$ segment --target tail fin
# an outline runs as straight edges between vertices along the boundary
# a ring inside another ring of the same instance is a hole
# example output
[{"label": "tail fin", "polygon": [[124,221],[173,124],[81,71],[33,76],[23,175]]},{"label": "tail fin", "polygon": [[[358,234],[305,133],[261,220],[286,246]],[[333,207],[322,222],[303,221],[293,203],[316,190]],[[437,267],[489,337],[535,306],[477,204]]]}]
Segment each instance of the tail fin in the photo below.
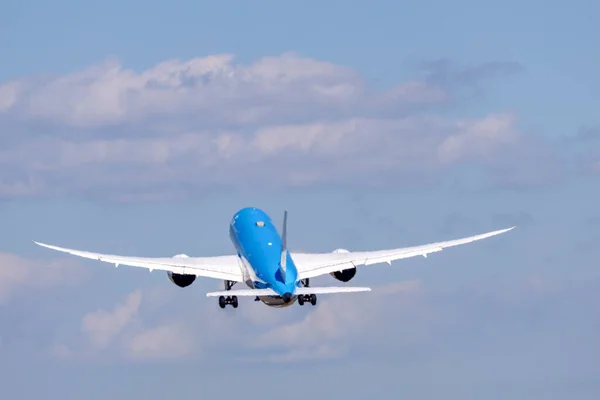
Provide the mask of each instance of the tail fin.
[{"label": "tail fin", "polygon": [[282,245],[280,262],[280,266],[282,277],[285,282],[286,278],[286,274],[287,252],[287,209],[284,212],[283,224],[282,235]]}]

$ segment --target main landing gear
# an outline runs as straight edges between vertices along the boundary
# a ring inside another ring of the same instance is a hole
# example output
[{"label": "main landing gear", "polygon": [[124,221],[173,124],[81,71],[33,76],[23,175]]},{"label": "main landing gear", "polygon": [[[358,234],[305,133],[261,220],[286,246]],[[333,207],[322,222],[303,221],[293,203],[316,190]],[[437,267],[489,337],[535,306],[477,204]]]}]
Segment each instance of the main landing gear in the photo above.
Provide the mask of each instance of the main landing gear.
[{"label": "main landing gear", "polygon": [[297,301],[298,299],[298,304],[301,306],[303,306],[305,302],[310,302],[313,306],[316,305],[317,301],[317,296],[314,294],[310,294],[312,295],[306,295],[298,296]]},{"label": "main landing gear", "polygon": [[234,307],[232,308],[237,308],[238,306],[238,300],[237,296],[230,296],[224,297],[226,296],[220,296],[219,299],[219,304],[220,308],[225,309],[226,305],[230,304]]},{"label": "main landing gear", "polygon": [[[312,304],[311,305],[315,306],[317,302],[317,296],[314,294],[309,294],[311,295],[305,294],[307,295],[300,295],[297,297],[298,303],[301,307],[302,306],[306,303],[304,302],[309,302]],[[309,280],[308,278],[301,281],[304,287],[309,287]]]},{"label": "main landing gear", "polygon": [[[238,300],[237,296],[220,296],[219,299],[219,304],[220,308],[224,309],[228,304],[232,304],[233,308],[237,308],[238,306]],[[224,281],[226,291],[229,291],[236,283],[235,281],[231,281],[225,280],[227,281]]]}]

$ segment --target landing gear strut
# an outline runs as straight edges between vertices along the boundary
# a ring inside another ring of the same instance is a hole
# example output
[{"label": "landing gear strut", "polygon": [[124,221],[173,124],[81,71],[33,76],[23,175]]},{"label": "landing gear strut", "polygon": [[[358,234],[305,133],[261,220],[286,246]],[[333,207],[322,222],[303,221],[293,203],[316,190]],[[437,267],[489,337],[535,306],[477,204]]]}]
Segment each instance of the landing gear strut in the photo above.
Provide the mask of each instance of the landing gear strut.
[{"label": "landing gear strut", "polygon": [[[225,309],[226,305],[230,304],[234,307],[232,308],[237,308],[238,306],[238,300],[237,296],[220,296],[219,299],[219,304],[220,308]],[[224,280],[225,290],[227,291],[231,290],[231,288],[238,282],[232,281],[230,281],[226,280],[225,282]]]},{"label": "landing gear strut", "polygon": [[[305,302],[309,302],[312,304],[311,305],[315,306],[317,302],[317,296],[314,294],[309,294],[311,295],[305,294],[307,295],[299,295],[297,299],[300,306],[303,306]],[[304,287],[309,287],[310,282],[308,278],[305,279],[301,281],[301,282]]]}]

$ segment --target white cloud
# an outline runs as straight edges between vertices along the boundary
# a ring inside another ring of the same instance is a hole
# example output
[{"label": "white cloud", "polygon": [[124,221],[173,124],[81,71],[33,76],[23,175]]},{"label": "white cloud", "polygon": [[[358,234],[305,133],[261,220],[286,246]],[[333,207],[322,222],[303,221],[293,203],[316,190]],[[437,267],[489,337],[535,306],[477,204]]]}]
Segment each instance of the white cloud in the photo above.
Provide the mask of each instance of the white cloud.
[{"label": "white cloud", "polygon": [[141,291],[135,291],[128,295],[124,302],[115,306],[112,311],[99,310],[86,314],[83,319],[82,324],[83,330],[89,338],[93,346],[97,348],[103,348],[109,345],[113,339],[123,332],[126,327],[138,316],[139,309],[141,302]]},{"label": "white cloud", "polygon": [[[276,354],[269,354],[265,359],[275,362],[290,362],[315,358],[323,358],[340,357],[345,355],[353,340],[373,332],[373,327],[385,328],[386,322],[382,320],[386,317],[393,317],[395,323],[402,325],[412,323],[408,309],[413,308],[420,295],[421,290],[419,281],[404,281],[381,287],[363,296],[325,296],[314,310],[306,310],[307,314],[303,319],[274,327],[260,334],[248,344],[251,348],[271,351],[275,350]],[[393,300],[394,313],[386,306],[390,304]]]},{"label": "white cloud", "polygon": [[316,308],[309,306],[287,309],[272,309],[263,304],[246,301],[239,310],[221,310],[212,302],[206,302],[201,308],[179,306],[180,299],[166,295],[165,291],[153,290],[143,293],[137,289],[109,310],[101,309],[85,314],[82,320],[84,342],[71,341],[69,346],[56,344],[50,348],[51,355],[61,359],[87,357],[105,357],[138,362],[174,358],[187,358],[225,351],[235,351],[233,358],[239,361],[249,361],[290,362],[343,356],[354,339],[369,331],[374,324],[381,324],[382,311],[393,297],[396,319],[406,317],[419,299],[421,291],[419,281],[404,281],[381,287],[364,296],[324,296]]},{"label": "white cloud", "polygon": [[[551,157],[536,156],[540,149],[553,153],[538,140],[520,132],[513,113],[492,112],[479,118],[455,118],[436,115],[431,107],[450,104],[453,95],[434,83],[412,80],[383,91],[375,91],[354,71],[346,67],[287,53],[280,56],[266,57],[250,64],[235,63],[232,55],[217,55],[183,61],[170,60],[140,72],[128,70],[115,59],[73,74],[43,80],[25,79],[0,85],[0,117],[19,125],[19,138],[0,137],[6,144],[0,152],[0,164],[8,167],[0,175],[0,195],[11,197],[84,192],[121,198],[177,196],[178,189],[185,188],[186,192],[215,184],[226,185],[267,180],[273,184],[305,185],[335,182],[366,184],[404,184],[410,179],[424,183],[426,176],[438,176],[452,172],[451,166],[474,162],[503,182],[522,181],[523,174],[513,160],[556,161]],[[539,167],[525,175],[532,182],[547,169]],[[49,134],[39,127],[47,126]]]},{"label": "white cloud", "polygon": [[[70,339],[68,346],[59,342],[51,346],[49,350],[51,355],[60,359],[87,359],[92,360],[100,358],[108,360],[114,358],[122,360],[141,361],[170,358],[180,358],[193,355],[201,348],[194,330],[196,320],[178,312],[176,316],[180,321],[169,318],[172,314],[173,299],[169,291],[156,288],[143,291],[136,290],[128,294],[124,299],[108,309],[99,309],[85,314],[81,319],[82,335],[81,340]],[[156,313],[160,317],[165,317],[165,311],[167,318],[156,318]]]},{"label": "white cloud", "polygon": [[[259,121],[273,112],[293,112],[297,106],[324,106],[347,105],[360,98],[364,91],[362,82],[356,74],[347,68],[288,53],[278,57],[267,57],[249,65],[234,64],[232,55],[217,55],[185,61],[169,60],[140,73],[125,69],[117,60],[110,60],[100,65],[75,73],[33,85],[26,81],[10,82],[2,87],[4,110],[17,112],[21,115],[79,126],[94,126],[134,121],[150,116],[174,114],[178,116],[199,113],[204,117],[216,118],[222,122],[250,123]],[[408,95],[415,93],[409,90]]]},{"label": "white cloud", "polygon": [[179,358],[194,354],[196,347],[196,342],[194,337],[185,325],[177,324],[165,324],[156,327],[144,330],[134,335],[127,343],[127,345],[130,357],[137,359],[174,358]]},{"label": "white cloud", "polygon": [[[185,185],[189,188],[201,188],[216,184],[239,184],[241,179],[248,184],[267,179],[270,185],[303,185],[335,182],[367,184],[382,184],[378,177],[387,183],[395,177],[399,185],[402,175],[445,174],[450,166],[466,162],[476,162],[484,168],[506,165],[505,177],[518,181],[522,175],[518,165],[504,163],[506,155],[520,151],[526,140],[516,131],[512,114],[492,114],[480,120],[447,121],[436,117],[410,117],[390,120],[357,118],[336,122],[318,122],[299,125],[282,125],[259,128],[252,132],[227,131],[223,132],[182,132],[159,138],[144,138],[92,139],[87,141],[35,140],[16,149],[0,150],[0,161],[17,166],[36,177],[35,182],[49,181],[55,189],[69,184],[80,190],[94,189],[117,192],[148,187],[155,192],[164,191],[164,186],[174,187]],[[114,168],[119,168],[120,174],[114,174]]]},{"label": "white cloud", "polygon": [[0,86],[0,112],[8,110],[12,108],[15,104],[21,91],[20,83],[13,81]]},{"label": "white cloud", "polygon": [[[92,313],[94,322],[85,334],[93,334],[95,346],[90,350],[77,351],[58,344],[51,348],[52,355],[62,359],[76,359],[82,355],[133,362],[173,359],[195,359],[215,366],[215,357],[229,364],[241,362],[264,363],[292,363],[345,357],[352,352],[353,356],[385,354],[388,359],[404,354],[426,358],[438,353],[458,351],[464,347],[473,346],[473,340],[486,347],[489,340],[496,340],[499,334],[508,339],[522,334],[531,335],[531,315],[540,311],[539,306],[545,305],[546,325],[556,320],[555,315],[568,312],[562,306],[554,307],[575,291],[554,284],[552,279],[538,274],[513,281],[500,283],[474,281],[459,289],[448,292],[427,290],[418,280],[402,281],[374,288],[372,292],[362,295],[322,296],[317,306],[294,306],[284,309],[275,309],[250,301],[244,302],[239,309],[220,310],[213,301],[198,305],[182,306],[181,298],[160,298],[158,291],[150,302],[140,301],[139,291],[134,292],[111,310]],[[516,334],[511,332],[511,327],[518,329]]]},{"label": "white cloud", "polygon": [[12,297],[18,294],[23,290],[31,288],[35,289],[66,285],[74,285],[80,283],[87,275],[86,271],[76,264],[77,262],[63,259],[50,261],[42,260],[27,259],[11,253],[0,253],[0,304],[7,302]]},{"label": "white cloud", "polygon": [[506,113],[502,114],[490,115],[483,119],[472,121],[461,121],[457,123],[457,132],[445,137],[437,149],[441,161],[445,163],[450,163],[463,160],[473,159],[477,161],[484,162],[491,157],[496,157],[507,149],[510,150],[510,146],[520,145],[521,137],[515,128],[515,117],[513,114]]},{"label": "white cloud", "polygon": [[50,349],[50,354],[55,357],[61,359],[69,359],[73,356],[73,352],[72,351],[68,346],[60,344],[54,344]]}]

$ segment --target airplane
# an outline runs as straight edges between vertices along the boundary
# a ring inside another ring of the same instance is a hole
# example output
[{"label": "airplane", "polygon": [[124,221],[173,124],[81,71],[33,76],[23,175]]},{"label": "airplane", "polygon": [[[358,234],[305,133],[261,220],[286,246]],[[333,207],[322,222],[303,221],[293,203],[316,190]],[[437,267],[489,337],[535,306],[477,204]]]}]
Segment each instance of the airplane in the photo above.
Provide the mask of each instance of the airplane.
[{"label": "airplane", "polygon": [[[123,265],[165,271],[172,283],[182,288],[188,287],[199,277],[223,280],[225,290],[207,293],[207,297],[218,297],[218,305],[223,309],[228,305],[238,308],[238,296],[255,297],[254,301],[261,301],[267,306],[280,308],[287,307],[297,302],[301,306],[309,302],[314,306],[317,302],[317,295],[324,294],[347,293],[371,291],[369,287],[311,287],[309,279],[328,274],[339,282],[347,283],[356,276],[357,267],[391,262],[396,260],[419,256],[426,257],[432,253],[441,251],[446,248],[473,242],[511,231],[513,227],[459,239],[409,247],[374,251],[349,251],[345,249],[337,249],[330,253],[289,252],[287,245],[287,211],[284,212],[281,236],[267,213],[257,207],[246,207],[235,213],[229,225],[229,235],[237,254],[232,255],[205,257],[190,257],[185,254],[158,258],[125,256],[102,254],[59,247],[34,241],[39,246],[81,257],[113,264],[117,267]],[[249,289],[231,290],[236,283],[244,283]]]}]

